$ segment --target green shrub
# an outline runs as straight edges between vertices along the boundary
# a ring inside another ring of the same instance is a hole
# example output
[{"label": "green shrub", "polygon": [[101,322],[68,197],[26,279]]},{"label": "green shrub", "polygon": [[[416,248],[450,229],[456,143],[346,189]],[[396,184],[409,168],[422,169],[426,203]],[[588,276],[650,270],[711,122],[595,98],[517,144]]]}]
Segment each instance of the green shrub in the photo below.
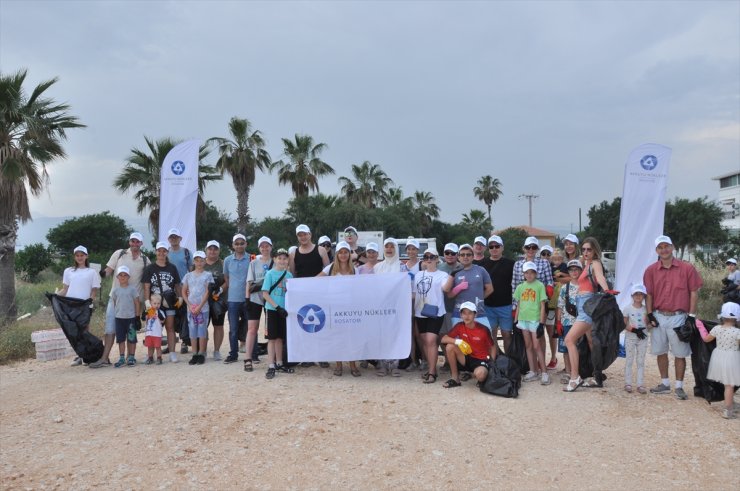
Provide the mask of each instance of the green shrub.
[{"label": "green shrub", "polygon": [[697,313],[699,318],[707,320],[715,320],[721,309],[722,301],[722,295],[719,291],[723,288],[722,279],[726,277],[727,273],[724,268],[712,267],[700,264],[696,264],[697,269],[703,280],[703,286],[699,291],[699,296],[697,308]]},{"label": "green shrub", "polygon": [[50,251],[41,243],[34,243],[15,253],[15,270],[26,280],[32,282],[36,282],[40,273],[52,264],[52,259]]}]

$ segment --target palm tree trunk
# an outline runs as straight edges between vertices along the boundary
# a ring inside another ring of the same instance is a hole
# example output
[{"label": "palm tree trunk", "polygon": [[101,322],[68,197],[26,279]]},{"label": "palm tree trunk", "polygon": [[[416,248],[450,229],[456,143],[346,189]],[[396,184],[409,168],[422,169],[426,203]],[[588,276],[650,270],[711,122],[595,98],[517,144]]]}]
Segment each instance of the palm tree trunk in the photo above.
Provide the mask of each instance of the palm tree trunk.
[{"label": "palm tree trunk", "polygon": [[249,220],[248,211],[248,207],[249,187],[235,180],[234,185],[237,197],[237,229],[239,233],[245,233],[246,231]]},{"label": "palm tree trunk", "polygon": [[7,324],[15,320],[17,313],[17,309],[15,301],[15,273],[14,269],[15,253],[15,248],[17,236],[17,223],[14,219],[11,223],[0,223],[0,325]]},{"label": "palm tree trunk", "polygon": [[491,213],[491,205],[489,204],[487,205],[488,213],[488,221],[490,226],[491,232],[492,234],[493,232],[493,223]]}]

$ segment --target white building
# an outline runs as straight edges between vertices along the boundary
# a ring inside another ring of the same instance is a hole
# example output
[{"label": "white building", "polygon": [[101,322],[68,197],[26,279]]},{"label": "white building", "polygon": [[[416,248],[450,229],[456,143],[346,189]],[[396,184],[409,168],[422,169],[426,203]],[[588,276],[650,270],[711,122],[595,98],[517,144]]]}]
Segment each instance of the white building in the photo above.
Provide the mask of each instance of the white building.
[{"label": "white building", "polygon": [[718,195],[718,202],[724,213],[724,216],[721,225],[729,230],[731,235],[740,235],[740,171],[736,171],[711,178],[715,180],[719,181],[720,187]]}]

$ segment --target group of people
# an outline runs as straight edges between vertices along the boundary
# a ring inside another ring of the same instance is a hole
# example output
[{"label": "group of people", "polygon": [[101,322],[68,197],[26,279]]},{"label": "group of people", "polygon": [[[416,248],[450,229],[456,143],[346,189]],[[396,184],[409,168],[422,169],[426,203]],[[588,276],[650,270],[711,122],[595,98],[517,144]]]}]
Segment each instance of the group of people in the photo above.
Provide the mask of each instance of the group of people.
[{"label": "group of people", "polygon": [[[502,237],[476,237],[471,244],[445,244],[441,255],[433,246],[422,252],[418,240],[408,239],[405,250],[408,260],[403,262],[397,241],[388,237],[381,245],[371,242],[360,248],[356,229],[348,226],[334,248],[326,235],[314,245],[310,228],[302,223],[296,229],[297,246],[275,251],[269,236],[257,239],[258,254],[253,260],[246,251],[247,238],[239,232],[232,238],[232,253],[222,260],[220,243],[211,239],[204,250],[192,252],[180,245],[182,237],[178,229],[169,229],[168,242],[157,242],[154,262],[141,252],[143,237],[138,232],[130,235],[128,247],[114,252],[100,276],[113,276],[113,285],[106,311],[104,354],[90,368],[107,367],[114,343],[118,343],[120,357],[114,366],[136,365],[137,332],[143,327],[148,364],[161,364],[163,355],[168,353],[170,362],[177,362],[175,320],[178,311],[187,316],[187,328],[180,332],[181,340],[189,338],[193,353],[189,364],[202,364],[206,361],[209,323],[213,326],[213,360],[221,360],[225,316],[229,316],[228,353],[222,362],[229,364],[239,361],[239,351],[244,352],[243,369],[251,373],[258,362],[257,339],[262,312],[266,312],[267,378],[295,371],[286,357],[286,283],[291,278],[341,275],[407,273],[412,283],[413,335],[407,370],[421,369],[424,384],[435,383],[441,370],[451,373],[443,387],[452,389],[471,377],[482,383],[487,378],[489,363],[499,355],[498,335],[500,330],[504,353],[510,349],[514,327],[522,332],[529,371],[522,380],[551,384],[551,372],[558,368],[557,352],[563,354],[565,366],[560,381],[568,393],[585,386],[601,386],[602,379],[580,377],[577,343],[584,335],[589,341],[593,322],[583,307],[599,291],[610,292],[597,239],[589,237],[581,241],[571,233],[563,239],[563,250],[541,245],[536,237],[526,237],[519,260],[506,259]],[[648,344],[658,363],[661,382],[649,392],[656,394],[674,393],[679,400],[688,399],[682,385],[690,346],[679,339],[674,329],[682,325],[688,316],[695,316],[702,279],[692,264],[674,258],[672,240],[663,234],[654,241],[658,258],[631,287],[632,302],[624,308],[626,362],[624,390],[632,392],[632,365],[637,365],[636,390],[642,395],[649,391],[644,384],[644,362]],[[712,358],[709,376],[731,388],[740,384],[740,330],[736,326],[740,311],[735,303],[722,307],[722,323],[703,338],[718,341],[715,352],[729,352]],[[95,299],[101,278],[90,271],[85,246],[75,247],[75,265],[64,272],[62,295]],[[372,363],[378,376],[401,376],[400,360],[357,360],[348,364],[352,377]],[[673,390],[668,372],[668,353],[674,356],[675,378]],[[726,389],[726,417],[733,417],[732,390]],[[740,285],[740,275],[734,275],[735,260],[727,262],[734,280]],[[341,377],[344,364],[336,362],[333,374]],[[440,345],[447,361],[438,367]],[[185,342],[180,353],[189,352]],[[168,340],[163,350],[162,335]],[[329,368],[329,360],[319,364]]]}]

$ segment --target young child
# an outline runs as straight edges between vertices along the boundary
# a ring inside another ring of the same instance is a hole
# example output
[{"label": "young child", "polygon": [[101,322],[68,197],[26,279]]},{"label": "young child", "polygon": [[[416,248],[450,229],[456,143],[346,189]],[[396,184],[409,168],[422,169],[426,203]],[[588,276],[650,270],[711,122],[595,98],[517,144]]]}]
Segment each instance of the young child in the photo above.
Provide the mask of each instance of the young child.
[{"label": "young child", "polygon": [[725,409],[722,414],[725,419],[731,419],[735,418],[733,403],[734,386],[740,386],[740,330],[737,326],[740,318],[740,305],[732,302],[728,302],[722,305],[720,317],[721,324],[717,325],[708,334],[702,322],[697,321],[697,327],[705,343],[716,339],[716,347],[712,352],[707,374],[707,379],[714,380],[724,384],[724,395]]},{"label": "young child", "polygon": [[567,266],[570,282],[560,287],[558,298],[558,308],[556,312],[556,328],[558,335],[558,352],[564,355],[565,370],[563,375],[560,380],[562,384],[567,384],[570,379],[570,361],[567,355],[568,351],[565,342],[565,338],[574,322],[577,316],[576,298],[578,291],[578,279],[582,272],[583,267],[579,260],[575,259],[568,262]]},{"label": "young child", "polygon": [[624,391],[632,393],[632,371],[633,363],[637,364],[637,391],[641,394],[646,394],[647,391],[643,384],[644,376],[644,362],[649,342],[646,332],[648,325],[646,308],[644,302],[646,295],[646,287],[640,283],[632,286],[631,291],[632,303],[623,309],[625,327],[625,350],[626,354],[625,371],[625,382]]},{"label": "young child", "polygon": [[[129,284],[130,274],[130,269],[124,265],[119,267],[116,273],[119,284],[119,288],[113,290],[111,294],[111,301],[113,302],[115,318],[116,340],[119,346],[119,360],[113,365],[117,368],[124,365],[133,366],[136,364],[135,353],[137,338],[135,324],[140,312],[140,306],[139,295],[135,287]],[[128,346],[128,358],[124,357]]]},{"label": "young child", "polygon": [[[546,328],[549,340],[551,356],[546,368],[551,370],[557,368],[557,356],[560,334],[555,328],[559,299],[559,295],[562,285],[557,279],[563,275],[568,276],[568,270],[567,266],[564,262],[564,257],[561,249],[557,248],[551,251],[550,261],[553,277],[555,281],[550,294],[550,287],[545,287],[548,294]],[[540,255],[544,255],[546,249],[550,250],[550,246],[544,246]]]},{"label": "young child", "polygon": [[522,267],[525,281],[518,285],[513,295],[518,304],[515,321],[517,326],[523,333],[528,362],[530,370],[522,380],[527,381],[534,381],[541,375],[541,385],[548,385],[551,381],[545,365],[545,345],[538,340],[544,335],[545,329],[547,295],[544,284],[537,279],[536,263],[527,260]]},{"label": "young child", "polygon": [[286,337],[287,323],[287,314],[285,306],[286,281],[293,276],[287,269],[289,260],[289,252],[282,248],[277,250],[273,269],[269,270],[265,276],[262,289],[267,316],[268,360],[269,364],[266,374],[267,379],[273,379],[277,370],[285,373],[293,373],[294,370],[283,365],[283,344]]},{"label": "young child", "polygon": [[488,361],[495,358],[496,353],[489,329],[476,321],[477,306],[472,302],[465,302],[460,305],[460,313],[462,321],[455,325],[449,332],[442,337],[441,342],[445,347],[446,358],[450,368],[452,378],[443,384],[443,388],[452,388],[461,386],[459,374],[461,370],[472,372],[477,381],[481,383],[486,380],[488,373]]},{"label": "young child", "polygon": [[215,283],[212,273],[204,269],[206,256],[204,251],[196,251],[193,255],[194,270],[186,274],[182,281],[183,296],[188,308],[188,318],[190,339],[195,352],[189,362],[189,365],[204,364],[207,350],[207,331],[209,311],[208,299],[209,295],[209,285]]},{"label": "young child", "polygon": [[150,365],[154,363],[154,352],[156,348],[157,358],[156,364],[162,365],[162,327],[166,317],[166,313],[161,308],[161,296],[158,294],[152,294],[150,297],[150,306],[142,315],[145,325],[145,337],[144,344],[148,349],[148,356],[145,364]]}]

